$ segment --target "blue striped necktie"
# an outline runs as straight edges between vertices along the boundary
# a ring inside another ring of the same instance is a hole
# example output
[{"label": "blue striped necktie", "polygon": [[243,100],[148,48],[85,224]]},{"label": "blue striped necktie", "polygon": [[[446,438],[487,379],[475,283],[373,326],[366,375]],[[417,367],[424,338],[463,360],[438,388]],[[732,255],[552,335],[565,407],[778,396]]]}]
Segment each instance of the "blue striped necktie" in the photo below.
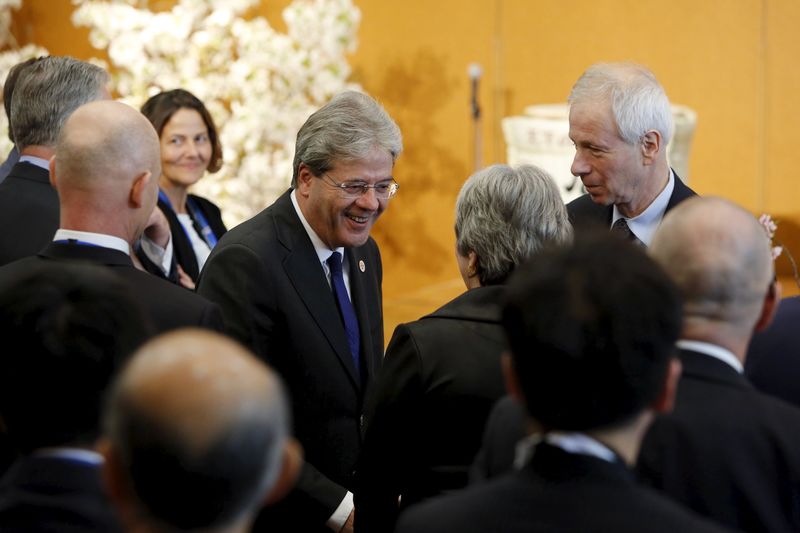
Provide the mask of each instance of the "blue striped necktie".
[{"label": "blue striped necktie", "polygon": [[334,252],[326,261],[330,269],[331,275],[331,283],[333,294],[336,300],[345,328],[350,351],[353,359],[357,374],[360,374],[360,359],[359,355],[360,351],[359,327],[353,306],[348,296],[344,281],[342,269],[342,255],[338,252]]}]

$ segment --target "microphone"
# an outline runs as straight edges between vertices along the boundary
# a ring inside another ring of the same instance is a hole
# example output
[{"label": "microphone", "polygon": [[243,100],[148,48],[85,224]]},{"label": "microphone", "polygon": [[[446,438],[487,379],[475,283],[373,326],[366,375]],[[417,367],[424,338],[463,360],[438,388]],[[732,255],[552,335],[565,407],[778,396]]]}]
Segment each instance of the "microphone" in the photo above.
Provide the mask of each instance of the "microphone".
[{"label": "microphone", "polygon": [[470,63],[467,70],[468,75],[471,82],[471,111],[473,120],[477,121],[480,117],[480,109],[478,99],[478,84],[482,74],[482,68],[480,64],[476,63]]}]

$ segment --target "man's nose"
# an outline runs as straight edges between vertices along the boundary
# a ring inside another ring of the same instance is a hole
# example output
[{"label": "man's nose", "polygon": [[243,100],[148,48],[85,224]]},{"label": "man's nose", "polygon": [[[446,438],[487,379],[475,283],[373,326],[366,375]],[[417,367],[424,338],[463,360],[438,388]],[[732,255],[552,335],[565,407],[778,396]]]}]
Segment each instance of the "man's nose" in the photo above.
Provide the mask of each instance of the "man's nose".
[{"label": "man's nose", "polygon": [[576,150],[576,151],[571,167],[571,171],[572,175],[577,176],[582,176],[589,173],[589,166],[581,155],[580,151]]},{"label": "man's nose", "polygon": [[377,210],[380,204],[380,201],[378,197],[374,188],[370,187],[369,189],[358,198],[356,202],[362,209],[374,211]]}]

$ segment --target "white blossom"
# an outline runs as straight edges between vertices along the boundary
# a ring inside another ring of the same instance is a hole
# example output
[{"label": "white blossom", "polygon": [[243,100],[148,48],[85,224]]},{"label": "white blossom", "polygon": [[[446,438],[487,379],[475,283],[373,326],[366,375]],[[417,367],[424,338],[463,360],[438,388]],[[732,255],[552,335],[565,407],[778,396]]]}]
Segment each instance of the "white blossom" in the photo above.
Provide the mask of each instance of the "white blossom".
[{"label": "white blossom", "polygon": [[149,97],[162,90],[185,88],[204,101],[219,128],[225,162],[220,172],[208,175],[197,184],[197,192],[212,199],[220,205],[227,223],[232,225],[251,216],[273,201],[288,185],[291,179],[294,142],[298,129],[310,114],[343,89],[358,88],[346,81],[351,71],[345,55],[355,50],[360,13],[350,0],[294,0],[282,13],[288,32],[282,33],[272,28],[264,17],[244,17],[260,0],[178,0],[171,10],[154,13],[149,10],[145,0],[72,0],[78,6],[73,15],[73,24],[89,27],[91,45],[107,51],[111,63],[114,88],[127,103],[139,107]]}]

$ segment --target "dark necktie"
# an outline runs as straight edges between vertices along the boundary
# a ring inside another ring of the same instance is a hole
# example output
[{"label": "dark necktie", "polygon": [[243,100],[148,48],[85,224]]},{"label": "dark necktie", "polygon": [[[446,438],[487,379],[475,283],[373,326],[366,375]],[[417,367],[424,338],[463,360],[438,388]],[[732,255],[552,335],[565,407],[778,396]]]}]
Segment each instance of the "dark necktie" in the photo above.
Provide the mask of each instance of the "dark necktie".
[{"label": "dark necktie", "polygon": [[360,360],[359,355],[360,351],[359,328],[358,323],[353,306],[348,296],[344,281],[342,269],[342,255],[338,252],[334,252],[326,261],[330,269],[331,275],[331,287],[339,309],[345,328],[350,350],[357,373],[360,374]]},{"label": "dark necktie", "polygon": [[643,244],[630,229],[625,219],[620,217],[612,226],[611,231],[616,234],[634,244],[638,245],[643,246]]}]

